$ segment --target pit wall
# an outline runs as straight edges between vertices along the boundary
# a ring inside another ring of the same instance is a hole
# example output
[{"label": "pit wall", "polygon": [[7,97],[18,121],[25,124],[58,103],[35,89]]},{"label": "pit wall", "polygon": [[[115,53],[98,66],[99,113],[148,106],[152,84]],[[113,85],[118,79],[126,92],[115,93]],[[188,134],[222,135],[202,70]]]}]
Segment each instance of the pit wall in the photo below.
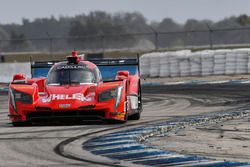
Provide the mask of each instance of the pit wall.
[{"label": "pit wall", "polygon": [[157,52],[149,53],[142,55],[140,59],[141,69],[141,73],[143,77],[173,77],[196,76],[223,75],[227,75],[244,74],[250,73],[250,48],[244,48],[242,49],[237,49],[211,50],[207,50],[192,52],[190,50],[186,50],[171,52]]}]

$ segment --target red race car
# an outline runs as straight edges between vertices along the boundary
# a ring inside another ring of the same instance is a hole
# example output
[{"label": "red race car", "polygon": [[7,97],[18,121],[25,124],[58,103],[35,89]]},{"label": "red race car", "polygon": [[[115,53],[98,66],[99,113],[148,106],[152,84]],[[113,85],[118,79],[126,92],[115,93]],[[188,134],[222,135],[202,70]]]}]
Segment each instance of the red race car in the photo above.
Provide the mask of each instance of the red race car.
[{"label": "red race car", "polygon": [[75,50],[71,56],[67,56],[67,61],[57,62],[34,62],[31,64],[32,78],[28,79],[22,74],[15,74],[9,88],[9,116],[13,125],[17,126],[32,122],[48,120],[86,120],[101,119],[122,122],[126,122],[128,118],[136,120],[140,119],[140,115],[142,110],[141,95],[141,90],[139,74],[139,59],[105,59],[84,61],[78,56]]}]

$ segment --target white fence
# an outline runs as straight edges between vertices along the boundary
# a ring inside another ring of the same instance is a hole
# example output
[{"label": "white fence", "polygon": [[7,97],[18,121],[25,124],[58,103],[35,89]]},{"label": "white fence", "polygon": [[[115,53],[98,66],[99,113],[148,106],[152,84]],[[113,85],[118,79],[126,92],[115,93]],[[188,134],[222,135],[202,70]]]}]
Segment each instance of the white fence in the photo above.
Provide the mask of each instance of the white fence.
[{"label": "white fence", "polygon": [[16,73],[22,73],[26,75],[26,77],[31,77],[31,72],[30,63],[0,63],[0,83],[7,83],[11,82],[11,81],[13,77]]},{"label": "white fence", "polygon": [[172,52],[157,52],[149,53],[142,55],[140,59],[141,67],[141,73],[143,77],[171,77],[194,76],[222,75],[246,74],[250,72],[250,49],[246,48],[244,49],[235,49],[231,50],[227,49],[219,50],[206,50],[202,51],[194,52],[187,50]]}]

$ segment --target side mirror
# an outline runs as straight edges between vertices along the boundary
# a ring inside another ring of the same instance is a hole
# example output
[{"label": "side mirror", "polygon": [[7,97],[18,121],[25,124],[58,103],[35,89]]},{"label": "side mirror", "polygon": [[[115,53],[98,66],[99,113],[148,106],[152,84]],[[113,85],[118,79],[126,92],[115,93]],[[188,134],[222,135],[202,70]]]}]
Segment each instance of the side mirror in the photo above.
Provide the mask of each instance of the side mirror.
[{"label": "side mirror", "polygon": [[13,78],[12,82],[19,81],[24,81],[26,78],[24,74],[18,73],[20,74],[15,74],[13,77]]},{"label": "side mirror", "polygon": [[118,71],[116,77],[117,80],[121,80],[126,79],[129,77],[129,71]]}]

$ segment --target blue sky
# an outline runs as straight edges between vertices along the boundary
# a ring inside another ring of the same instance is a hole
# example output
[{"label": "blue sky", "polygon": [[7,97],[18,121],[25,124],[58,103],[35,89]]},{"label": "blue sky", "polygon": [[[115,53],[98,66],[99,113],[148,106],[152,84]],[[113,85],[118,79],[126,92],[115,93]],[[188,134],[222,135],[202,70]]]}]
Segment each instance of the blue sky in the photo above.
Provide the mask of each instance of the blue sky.
[{"label": "blue sky", "polygon": [[31,20],[38,17],[48,17],[53,16],[57,17],[62,16],[72,16],[83,13],[87,14],[91,11],[99,10],[106,11],[110,13],[113,13],[121,11],[126,11],[130,12],[137,11],[141,12],[149,21],[161,21],[163,18],[168,17],[172,18],[178,22],[183,23],[189,18],[194,18],[199,20],[204,19],[208,19],[216,21],[233,15],[246,14],[250,14],[250,0],[0,0],[0,23],[21,23],[23,18],[27,18]]}]

